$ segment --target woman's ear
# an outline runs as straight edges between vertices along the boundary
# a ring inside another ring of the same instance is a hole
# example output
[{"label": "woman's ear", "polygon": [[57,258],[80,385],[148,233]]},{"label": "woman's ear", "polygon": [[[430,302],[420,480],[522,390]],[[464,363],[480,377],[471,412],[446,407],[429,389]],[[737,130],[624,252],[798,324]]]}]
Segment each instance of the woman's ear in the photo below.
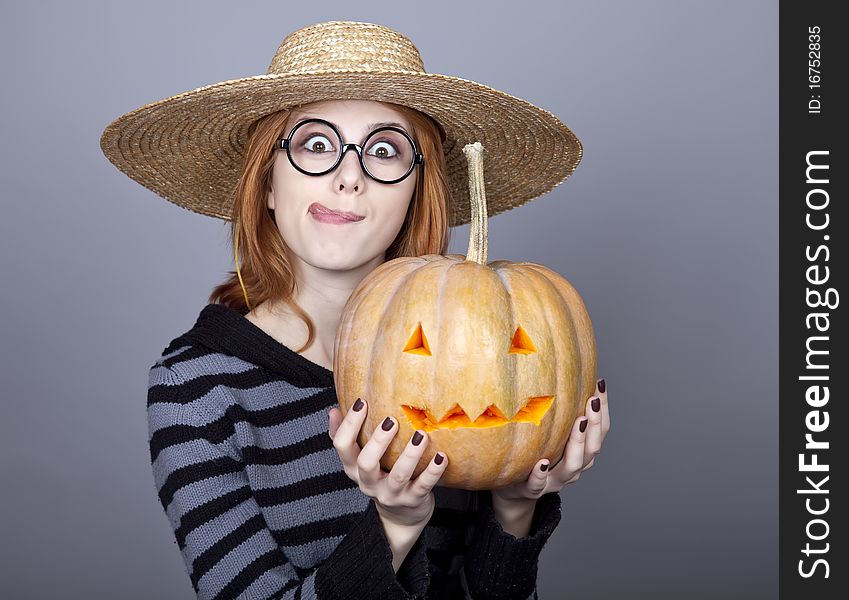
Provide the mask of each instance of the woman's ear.
[{"label": "woman's ear", "polygon": [[276,209],[275,208],[274,197],[273,190],[269,189],[267,193],[267,207],[272,210]]}]

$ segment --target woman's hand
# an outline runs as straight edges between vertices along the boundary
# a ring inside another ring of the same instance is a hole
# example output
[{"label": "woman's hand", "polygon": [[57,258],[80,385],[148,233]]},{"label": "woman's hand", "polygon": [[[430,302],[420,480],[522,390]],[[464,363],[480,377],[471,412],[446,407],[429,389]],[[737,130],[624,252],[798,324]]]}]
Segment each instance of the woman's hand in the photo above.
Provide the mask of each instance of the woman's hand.
[{"label": "woman's hand", "polygon": [[446,469],[448,462],[446,455],[438,453],[416,479],[410,479],[429,441],[426,433],[417,430],[389,473],[382,472],[380,465],[380,460],[398,430],[397,421],[389,416],[375,430],[369,440],[361,450],[358,445],[357,438],[366,416],[368,408],[364,400],[358,399],[343,419],[339,408],[333,408],[329,413],[329,432],[346,474],[359,485],[361,492],[374,499],[388,541],[393,553],[393,568],[397,570],[433,513],[435,500],[432,490]]},{"label": "woman's hand", "polygon": [[356,439],[367,415],[368,408],[364,400],[358,399],[343,419],[338,408],[331,409],[329,416],[329,432],[347,475],[358,484],[363,493],[373,498],[382,517],[400,525],[408,526],[426,523],[431,516],[435,503],[432,490],[447,467],[448,461],[444,454],[438,453],[423,472],[416,479],[410,479],[429,442],[427,434],[420,430],[415,433],[388,474],[381,470],[380,460],[398,431],[397,422],[393,417],[386,417],[380,426],[375,429],[369,440],[361,450]]},{"label": "woman's hand", "polygon": [[527,532],[537,498],[546,493],[559,491],[566,485],[578,480],[582,472],[591,467],[600,451],[604,439],[610,427],[607,390],[605,380],[597,380],[598,393],[587,400],[584,413],[575,420],[562,457],[553,469],[549,469],[550,461],[546,458],[539,460],[526,481],[498,489],[492,490],[493,506],[497,517],[505,528]]}]

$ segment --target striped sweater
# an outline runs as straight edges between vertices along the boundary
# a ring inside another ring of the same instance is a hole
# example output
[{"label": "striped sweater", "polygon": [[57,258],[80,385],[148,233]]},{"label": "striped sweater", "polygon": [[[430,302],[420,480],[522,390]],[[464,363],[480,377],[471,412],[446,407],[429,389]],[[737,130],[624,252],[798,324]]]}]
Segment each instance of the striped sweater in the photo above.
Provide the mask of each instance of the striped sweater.
[{"label": "striped sweater", "polygon": [[392,555],[373,502],[345,474],[328,433],[327,411],[337,404],[332,372],[285,347],[238,312],[219,304],[205,305],[193,327],[170,343],[150,370],[147,406],[150,454],[156,488],[197,596],[204,599],[339,598],[345,599],[414,598],[536,598],[537,556],[560,519],[560,496],[546,493],[538,502],[529,536],[518,539],[504,531],[493,515],[490,493],[435,488],[436,506],[431,519],[396,574],[392,567]]}]

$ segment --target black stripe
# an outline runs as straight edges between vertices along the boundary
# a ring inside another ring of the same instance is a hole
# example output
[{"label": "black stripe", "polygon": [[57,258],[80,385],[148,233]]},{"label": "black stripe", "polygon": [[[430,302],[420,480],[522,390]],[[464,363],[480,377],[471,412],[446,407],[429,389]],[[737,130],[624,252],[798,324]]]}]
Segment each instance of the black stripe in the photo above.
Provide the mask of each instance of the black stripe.
[{"label": "black stripe", "polygon": [[162,357],[173,352],[182,347],[191,346],[195,345],[191,340],[187,338],[185,334],[184,334],[172,340],[166,348],[162,351]]},{"label": "black stripe", "polygon": [[342,470],[303,479],[287,485],[254,490],[254,495],[260,507],[268,507],[346,489],[359,487]]},{"label": "black stripe", "polygon": [[173,385],[165,384],[158,384],[150,386],[148,392],[148,406],[158,402],[178,403],[187,404],[205,395],[216,385],[223,385],[236,389],[248,389],[269,383],[275,379],[268,373],[257,367],[238,373],[210,373],[198,376],[182,383]]},{"label": "black stripe", "polygon": [[[301,599],[302,587],[303,582],[297,579],[292,579],[285,584],[275,592],[265,598],[265,600],[277,600],[283,597],[287,592],[293,588],[297,588],[294,596],[294,600]],[[302,579],[306,576],[300,578]]]},{"label": "black stripe", "polygon": [[[294,418],[301,418],[307,414],[325,411],[336,404],[335,395],[329,396],[322,393],[292,404],[251,411],[245,409],[238,405],[232,405],[226,409],[225,415],[204,425],[175,425],[162,428],[152,435],[149,444],[152,463],[164,448],[196,439],[205,439],[217,444],[229,439],[235,432],[235,422],[246,422],[258,427],[269,427],[286,423]],[[301,458],[309,454],[332,448],[332,441],[326,433],[321,432],[309,438],[281,448],[266,449],[250,445],[243,450],[253,458],[246,463],[265,464],[280,464]]]},{"label": "black stripe", "polygon": [[235,577],[215,596],[215,600],[235,599],[258,578],[268,571],[278,566],[285,564],[285,559],[280,550],[276,548],[266,553],[259,556],[250,563]]},{"label": "black stripe", "polygon": [[312,454],[333,448],[332,440],[326,432],[320,432],[305,439],[283,447],[265,448],[254,446],[247,446],[242,449],[242,459],[245,464],[262,465],[279,465],[291,462]]},{"label": "black stripe", "polygon": [[228,457],[221,457],[212,460],[185,466],[172,472],[168,477],[159,491],[159,497],[163,506],[166,510],[177,490],[185,486],[213,477],[240,471],[244,467],[237,461]]},{"label": "black stripe", "polygon": [[253,410],[247,410],[240,405],[229,405],[225,413],[232,422],[247,422],[257,427],[268,427],[283,424],[292,420],[308,416],[317,412],[325,412],[330,408],[337,405],[336,394],[331,390],[324,390],[311,396],[289,403],[272,406],[265,409]]},{"label": "black stripe", "polygon": [[[199,376],[179,384],[155,384],[149,387],[148,394],[148,406],[159,402],[188,404],[203,396],[216,386],[221,385],[234,389],[247,390],[271,383],[282,382],[296,389],[302,389],[295,386],[281,376],[257,367],[238,373],[210,373]],[[323,388],[323,391],[329,390],[333,392],[333,388]]]},{"label": "black stripe", "polygon": [[316,568],[315,566],[309,567],[303,567],[299,566],[294,563],[291,563],[295,570],[295,571],[299,578],[304,579]]},{"label": "black stripe", "polygon": [[162,356],[169,354],[181,347],[190,346],[176,355],[165,359],[161,358],[157,363],[168,368],[175,364],[211,355],[217,352],[200,345],[193,345],[186,343],[178,345],[171,345],[163,351]]},{"label": "black stripe", "polygon": [[171,446],[199,439],[203,439],[215,444],[221,443],[232,435],[233,431],[232,423],[228,424],[226,417],[222,417],[214,421],[198,426],[181,424],[165,427],[156,431],[151,437],[149,444],[151,462],[154,462],[162,450]]},{"label": "black stripe", "polygon": [[[327,388],[305,397],[263,409],[249,410],[237,404],[231,404],[225,409],[225,413],[232,422],[242,421],[263,427],[278,425],[291,420],[326,410],[338,404],[335,392],[332,388]],[[216,385],[223,384],[221,376],[203,376],[178,385],[156,384],[149,387],[147,401],[148,409],[156,403],[189,404],[204,396]],[[242,389],[235,386],[229,386],[235,389]],[[228,427],[231,434],[233,427]],[[210,379],[204,382],[199,379]]]},{"label": "black stripe", "polygon": [[[282,465],[315,453],[332,448],[332,444],[328,436],[324,433],[320,433],[286,447],[266,449],[255,446],[246,446],[242,451],[244,465]],[[157,438],[156,433],[150,442],[152,463],[156,458],[161,450],[176,443],[181,443],[195,439],[203,439],[215,443],[219,443],[230,436],[221,433],[217,423],[206,426],[196,427],[182,425],[165,428],[159,431],[172,430]],[[287,496],[283,496],[292,499],[299,499],[303,495]],[[325,486],[320,485],[315,488],[325,490]],[[203,431],[203,435],[191,435],[199,432]],[[281,488],[268,488],[269,491]]]},{"label": "black stripe", "polygon": [[261,514],[257,514],[213,544],[193,561],[191,578],[195,584],[204,575],[232,550],[266,527],[266,524]]},{"label": "black stripe", "polygon": [[343,537],[351,530],[356,522],[362,518],[362,513],[353,513],[307,523],[284,529],[272,530],[272,534],[281,546],[295,546],[304,544],[324,538],[337,537]]},{"label": "black stripe", "polygon": [[191,510],[181,517],[179,527],[175,529],[175,537],[181,551],[185,546],[185,541],[188,534],[199,527],[232,509],[251,498],[251,491],[249,486],[244,486],[203,504]]},{"label": "black stripe", "polygon": [[[148,408],[157,403],[188,404],[208,394],[210,390],[219,385],[236,390],[248,390],[272,382],[285,381],[278,378],[270,377],[258,368],[241,374],[218,374],[204,375],[176,385],[160,384],[151,385],[148,390],[147,401]],[[281,404],[264,409],[250,411],[237,404],[231,404],[226,411],[233,421],[243,420],[263,426],[278,424],[332,407],[338,404],[334,388],[325,388],[305,397],[289,401],[280,398]]]}]

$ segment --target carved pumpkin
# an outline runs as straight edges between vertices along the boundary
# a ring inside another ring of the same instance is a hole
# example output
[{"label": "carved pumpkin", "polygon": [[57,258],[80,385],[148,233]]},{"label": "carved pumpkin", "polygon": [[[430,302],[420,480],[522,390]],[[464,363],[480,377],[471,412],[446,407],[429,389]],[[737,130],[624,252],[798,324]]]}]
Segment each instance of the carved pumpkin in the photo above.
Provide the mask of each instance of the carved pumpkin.
[{"label": "carved pumpkin", "polygon": [[389,471],[417,428],[427,432],[431,440],[413,476],[418,476],[438,449],[447,455],[450,461],[439,485],[467,489],[491,489],[526,479],[538,459],[548,457],[553,465],[559,460],[577,413],[593,392],[596,379],[596,348],[591,322],[583,301],[572,285],[554,271],[534,263],[497,260],[487,264],[486,209],[482,173],[482,146],[478,142],[463,148],[469,161],[472,216],[468,257],[455,254],[399,258],[382,264],[361,281],[345,305],[335,343],[333,371],[338,399],[344,414],[359,396],[369,402],[369,411],[358,442],[362,445],[387,415],[395,416],[401,428],[380,463]]}]

